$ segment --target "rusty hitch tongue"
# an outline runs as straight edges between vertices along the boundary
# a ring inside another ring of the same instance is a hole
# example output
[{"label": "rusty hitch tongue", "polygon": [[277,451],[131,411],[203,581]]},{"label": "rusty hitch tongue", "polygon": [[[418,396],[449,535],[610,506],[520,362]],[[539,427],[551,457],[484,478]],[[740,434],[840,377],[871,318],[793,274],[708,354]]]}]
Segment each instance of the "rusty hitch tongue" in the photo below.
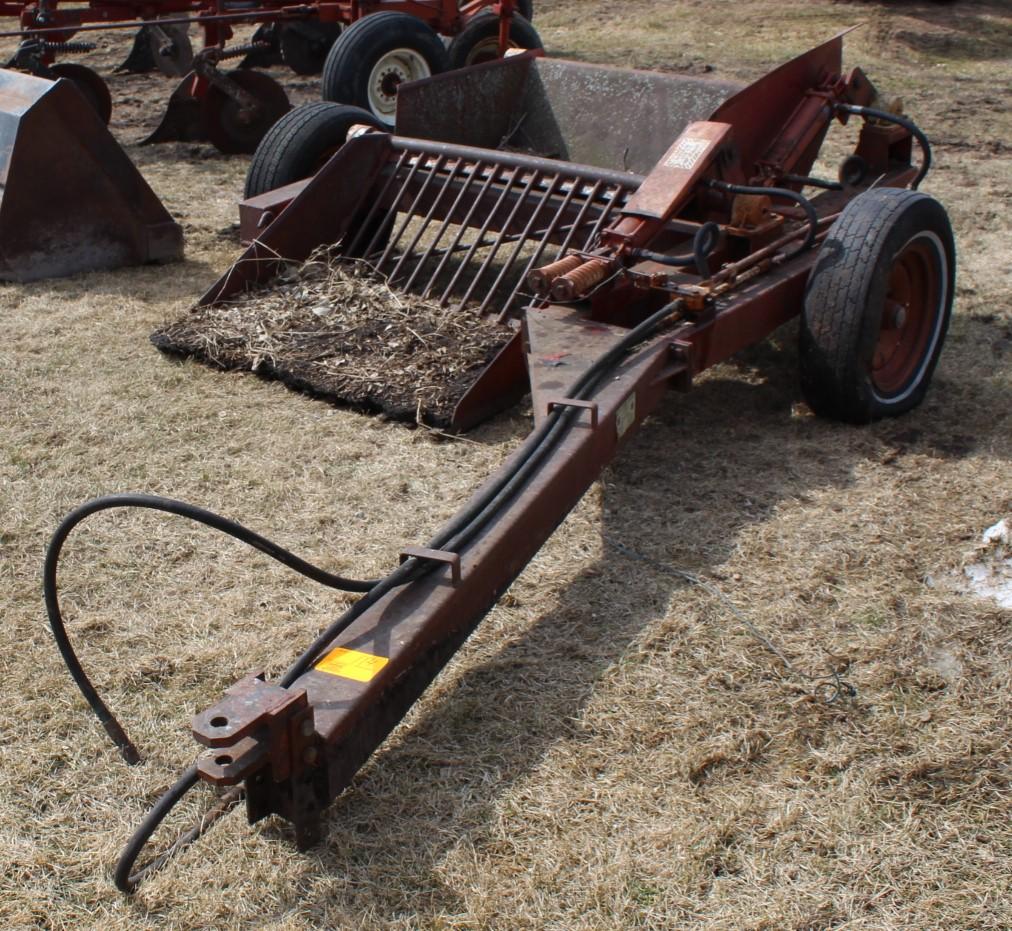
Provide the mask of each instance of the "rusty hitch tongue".
[{"label": "rusty hitch tongue", "polygon": [[274,782],[285,781],[316,757],[316,741],[313,711],[309,705],[305,691],[294,692],[265,682],[263,671],[246,677],[227,689],[221,701],[193,718],[191,724],[193,736],[201,744],[209,748],[197,758],[197,771],[203,780],[218,786],[235,786],[260,769],[268,768]]}]

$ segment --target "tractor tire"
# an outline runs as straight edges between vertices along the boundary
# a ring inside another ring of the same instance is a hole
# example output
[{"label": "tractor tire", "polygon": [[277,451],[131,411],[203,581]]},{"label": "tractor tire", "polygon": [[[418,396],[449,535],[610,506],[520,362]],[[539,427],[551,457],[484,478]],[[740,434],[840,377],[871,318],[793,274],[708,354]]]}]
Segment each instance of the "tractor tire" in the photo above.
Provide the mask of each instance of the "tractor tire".
[{"label": "tractor tire", "polygon": [[[524,17],[528,22],[532,22],[534,14],[533,4],[533,0],[515,0],[514,10]],[[457,6],[464,6],[465,4],[462,0]]]},{"label": "tractor tire", "polygon": [[[448,50],[451,69],[457,69],[498,59],[499,23],[499,16],[492,12],[484,12],[475,16],[450,43]],[[511,18],[510,31],[510,47],[525,49],[543,49],[543,44],[538,33],[528,20],[515,12]]]},{"label": "tractor tire", "polygon": [[908,189],[884,188],[864,192],[848,204],[824,241],[807,285],[800,337],[800,369],[803,394],[813,411],[821,416],[858,424],[905,413],[922,402],[938,360],[950,318],[954,292],[955,250],[950,222],[943,207],[930,196]]},{"label": "tractor tire", "polygon": [[290,111],[274,124],[261,141],[253,155],[246,177],[244,196],[250,198],[313,175],[343,145],[352,126],[358,124],[366,124],[382,130],[386,127],[370,113],[359,108],[327,102],[317,102],[301,106]]},{"label": "tractor tire", "polygon": [[323,69],[322,94],[324,100],[348,104],[369,110],[388,127],[394,126],[396,111],[396,90],[400,83],[424,78],[448,70],[449,64],[448,55],[441,39],[429,26],[409,14],[397,12],[382,12],[363,17],[345,30],[330,50]]}]

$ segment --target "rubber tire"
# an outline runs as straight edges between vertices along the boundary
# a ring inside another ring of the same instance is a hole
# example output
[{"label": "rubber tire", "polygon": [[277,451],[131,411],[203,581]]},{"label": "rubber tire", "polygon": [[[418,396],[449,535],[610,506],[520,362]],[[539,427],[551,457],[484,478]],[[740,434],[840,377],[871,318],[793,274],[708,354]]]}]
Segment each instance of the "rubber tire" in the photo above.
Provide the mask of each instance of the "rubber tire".
[{"label": "rubber tire", "polygon": [[[515,0],[514,10],[521,14],[528,22],[532,22],[534,14],[533,0]],[[462,3],[457,5],[460,6],[464,4]]]},{"label": "rubber tire", "polygon": [[244,196],[249,198],[308,177],[317,171],[328,153],[336,151],[344,142],[351,127],[356,124],[367,124],[381,130],[385,128],[373,114],[359,108],[327,102],[316,102],[300,106],[290,111],[274,124],[261,141],[253,155],[246,177]]},{"label": "rubber tire", "polygon": [[369,76],[376,62],[384,55],[399,48],[409,48],[423,56],[433,76],[449,69],[449,60],[445,46],[435,31],[422,21],[406,13],[394,12],[380,12],[361,18],[346,29],[332,47],[324,65],[321,86],[323,100],[354,105],[370,111],[368,91]]},{"label": "rubber tire", "polygon": [[[955,250],[950,222],[942,205],[928,195],[907,189],[881,188],[865,192],[849,203],[829,232],[808,281],[800,335],[800,369],[803,394],[812,410],[821,416],[856,424],[905,413],[919,405],[925,395],[940,354],[951,314],[954,290]],[[930,340],[920,355],[917,370],[900,389],[885,397],[877,391],[872,379],[872,361],[879,338],[891,268],[904,247],[923,234],[929,234],[935,274],[939,274],[938,301],[933,313]]]},{"label": "rubber tire", "polygon": [[[469,63],[467,59],[476,45],[491,39],[498,39],[499,31],[499,16],[492,12],[484,12],[475,16],[450,43],[447,51],[452,69],[467,67]],[[516,47],[526,49],[543,49],[543,43],[538,33],[528,20],[515,12],[511,19],[510,30],[510,40]]]}]

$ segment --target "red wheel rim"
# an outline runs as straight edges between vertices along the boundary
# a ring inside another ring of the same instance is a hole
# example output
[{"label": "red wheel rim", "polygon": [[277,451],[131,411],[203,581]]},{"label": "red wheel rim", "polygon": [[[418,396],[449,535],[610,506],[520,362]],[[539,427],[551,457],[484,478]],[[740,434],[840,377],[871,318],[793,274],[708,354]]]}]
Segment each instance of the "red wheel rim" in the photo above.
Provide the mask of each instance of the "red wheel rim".
[{"label": "red wheel rim", "polygon": [[871,365],[871,378],[877,394],[884,397],[894,397],[913,387],[918,381],[935,343],[941,311],[941,256],[935,239],[922,233],[907,243],[896,257],[890,271],[878,337]]}]

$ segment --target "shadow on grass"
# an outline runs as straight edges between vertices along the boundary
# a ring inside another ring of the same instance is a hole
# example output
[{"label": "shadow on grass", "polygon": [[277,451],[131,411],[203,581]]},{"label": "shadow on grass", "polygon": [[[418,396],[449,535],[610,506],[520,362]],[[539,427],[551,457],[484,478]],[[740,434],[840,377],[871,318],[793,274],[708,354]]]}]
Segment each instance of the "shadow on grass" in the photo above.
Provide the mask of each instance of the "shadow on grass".
[{"label": "shadow on grass", "polygon": [[941,60],[977,61],[1006,60],[1012,53],[1012,12],[1005,0],[986,0],[974,3],[938,2],[907,2],[901,1],[889,4],[895,14],[919,20],[924,24],[922,29],[898,28],[893,34],[894,39],[922,55]]},{"label": "shadow on grass", "polygon": [[[602,559],[585,569],[559,596],[557,604],[478,665],[457,674],[449,690],[401,731],[366,767],[326,815],[328,834],[323,846],[310,853],[314,874],[333,878],[319,898],[308,902],[297,891],[286,905],[320,918],[336,902],[393,918],[408,911],[420,922],[464,909],[463,897],[440,877],[441,864],[463,838],[479,849],[491,842],[500,797],[537,767],[558,741],[576,737],[578,723],[599,682],[642,634],[666,614],[684,583],[654,570],[647,592],[630,581],[644,569],[606,547]],[[958,402],[949,412],[940,396],[934,410],[862,429],[791,415],[796,382],[792,339],[787,347],[763,344],[704,382],[688,397],[671,396],[604,477],[601,525],[603,537],[635,549],[668,566],[704,573],[729,559],[741,530],[767,517],[779,503],[819,489],[848,487],[856,463],[869,459],[884,461],[898,449],[925,442],[941,457],[960,458],[967,450],[944,445],[962,419]],[[274,822],[264,828],[265,843],[292,844],[289,828]],[[522,607],[523,580],[506,596]],[[986,429],[985,421],[959,429]]]}]

